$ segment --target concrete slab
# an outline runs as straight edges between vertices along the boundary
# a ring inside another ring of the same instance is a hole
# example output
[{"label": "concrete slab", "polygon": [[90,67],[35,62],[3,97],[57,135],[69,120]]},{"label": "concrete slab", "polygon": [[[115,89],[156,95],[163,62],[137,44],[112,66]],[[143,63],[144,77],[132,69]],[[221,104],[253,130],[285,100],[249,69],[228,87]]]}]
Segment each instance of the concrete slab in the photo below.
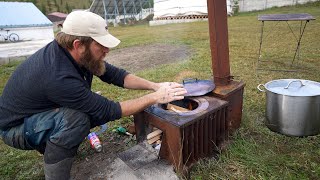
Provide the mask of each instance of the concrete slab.
[{"label": "concrete slab", "polygon": [[154,161],[155,160],[157,160],[157,156],[151,152],[147,150],[141,146],[139,145],[137,145],[129,149],[128,150],[118,154],[118,157],[128,165],[131,169],[136,170]]},{"label": "concrete slab", "polygon": [[72,173],[72,179],[75,180],[106,180],[104,179],[113,180],[149,180],[153,179],[160,180],[179,180],[173,169],[173,166],[165,160],[158,159],[157,155],[158,151],[153,149],[150,144],[145,143],[140,144],[136,145],[127,150],[117,154],[110,153],[104,157],[98,156],[91,156],[85,159],[83,164],[82,162],[80,166],[73,166]]},{"label": "concrete slab", "polygon": [[179,179],[175,173],[173,169],[173,166],[167,163],[167,161],[159,159],[158,158],[157,154],[158,152],[154,150],[151,146],[146,143],[142,143],[135,146],[123,152],[118,155],[121,160],[128,165],[132,169],[134,174],[138,179],[145,180],[155,179],[160,180],[177,180]]},{"label": "concrete slab", "polygon": [[153,179],[160,180],[179,180],[179,179],[175,173],[174,174],[173,166],[169,164],[168,163],[167,161],[159,159],[160,160],[155,160],[143,167],[135,171],[134,172],[136,176],[141,178],[142,179],[149,180]]},{"label": "concrete slab", "polygon": [[0,45],[0,65],[3,64],[5,64],[11,62],[15,60],[19,60],[19,61],[27,59],[28,57],[40,49],[53,40],[54,39],[48,39],[44,40],[30,41],[25,41],[13,43],[1,42]]},{"label": "concrete slab", "polygon": [[[116,158],[114,162],[110,165],[110,169],[107,170],[107,179],[122,180],[138,180],[141,178],[136,177],[136,176],[133,170],[125,163],[119,158]],[[91,177],[91,179],[96,179],[95,177]]]}]

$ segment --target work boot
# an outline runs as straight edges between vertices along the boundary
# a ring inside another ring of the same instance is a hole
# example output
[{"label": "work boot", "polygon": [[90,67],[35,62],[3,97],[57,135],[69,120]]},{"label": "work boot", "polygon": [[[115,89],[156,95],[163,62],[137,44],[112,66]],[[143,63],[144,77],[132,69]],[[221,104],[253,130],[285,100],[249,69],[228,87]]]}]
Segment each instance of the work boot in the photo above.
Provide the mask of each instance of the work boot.
[{"label": "work boot", "polygon": [[73,161],[74,161],[74,158],[67,158],[65,159],[60,161],[54,164],[49,164],[45,163],[44,166],[45,179],[48,180],[69,180],[70,178],[70,173]]},{"label": "work boot", "polygon": [[44,155],[44,167],[45,179],[48,180],[69,180],[70,178],[70,173],[72,165],[78,146],[74,147],[75,148],[68,149],[58,146],[49,141],[47,141],[47,143]]}]

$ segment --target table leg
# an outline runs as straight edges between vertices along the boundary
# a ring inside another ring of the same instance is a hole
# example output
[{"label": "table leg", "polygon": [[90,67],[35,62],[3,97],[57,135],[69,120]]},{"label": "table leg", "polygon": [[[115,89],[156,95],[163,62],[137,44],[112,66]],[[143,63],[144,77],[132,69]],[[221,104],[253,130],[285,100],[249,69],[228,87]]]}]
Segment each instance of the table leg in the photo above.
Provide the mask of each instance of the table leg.
[{"label": "table leg", "polygon": [[293,64],[295,59],[296,59],[297,53],[298,55],[298,61],[300,57],[299,58],[300,54],[300,48],[301,40],[305,30],[306,26],[309,21],[308,19],[305,23],[303,28],[301,32],[302,24],[302,20],[301,22],[300,31],[300,35],[298,40],[297,45],[293,59],[291,64]]},{"label": "table leg", "polygon": [[258,61],[259,63],[261,56],[261,52],[263,39],[264,25],[264,21],[262,21],[261,31],[260,42],[259,52]]}]

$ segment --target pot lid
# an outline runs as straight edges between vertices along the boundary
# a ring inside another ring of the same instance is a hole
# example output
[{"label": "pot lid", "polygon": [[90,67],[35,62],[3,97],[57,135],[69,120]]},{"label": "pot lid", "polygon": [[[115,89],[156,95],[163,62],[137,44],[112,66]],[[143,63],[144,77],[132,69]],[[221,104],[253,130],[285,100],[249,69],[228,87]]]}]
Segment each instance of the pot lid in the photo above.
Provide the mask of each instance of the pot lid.
[{"label": "pot lid", "polygon": [[314,81],[298,79],[281,79],[277,80],[271,81],[265,84],[265,88],[270,91],[274,93],[291,96],[315,96],[320,95],[320,83]]},{"label": "pot lid", "polygon": [[187,79],[183,80],[183,85],[186,90],[187,90],[187,94],[183,95],[187,97],[194,96],[201,96],[206,94],[214,90],[215,86],[215,85],[212,80],[206,80],[190,79]]}]

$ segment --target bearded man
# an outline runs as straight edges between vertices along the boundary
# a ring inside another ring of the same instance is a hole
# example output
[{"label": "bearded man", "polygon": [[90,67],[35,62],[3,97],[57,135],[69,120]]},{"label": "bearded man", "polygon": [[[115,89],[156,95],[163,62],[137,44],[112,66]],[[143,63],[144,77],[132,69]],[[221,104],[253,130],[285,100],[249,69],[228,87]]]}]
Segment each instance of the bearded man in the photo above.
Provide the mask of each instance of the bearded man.
[{"label": "bearded man", "polygon": [[[110,49],[118,45],[120,41],[108,32],[105,20],[94,13],[82,11],[76,11],[69,14],[64,22],[62,30],[53,41],[38,51],[21,64],[17,68],[8,81],[0,98],[0,131],[2,139],[7,145],[24,150],[37,150],[44,155],[44,170],[46,179],[69,179],[71,167],[79,145],[89,133],[92,128],[106,123],[138,112],[155,103],[165,103],[182,99],[186,91],[181,84],[170,82],[156,83],[138,77],[103,61]],[[153,92],[139,98],[118,102],[110,100],[91,91],[93,75],[99,77],[103,82],[130,89],[153,90]]]}]

